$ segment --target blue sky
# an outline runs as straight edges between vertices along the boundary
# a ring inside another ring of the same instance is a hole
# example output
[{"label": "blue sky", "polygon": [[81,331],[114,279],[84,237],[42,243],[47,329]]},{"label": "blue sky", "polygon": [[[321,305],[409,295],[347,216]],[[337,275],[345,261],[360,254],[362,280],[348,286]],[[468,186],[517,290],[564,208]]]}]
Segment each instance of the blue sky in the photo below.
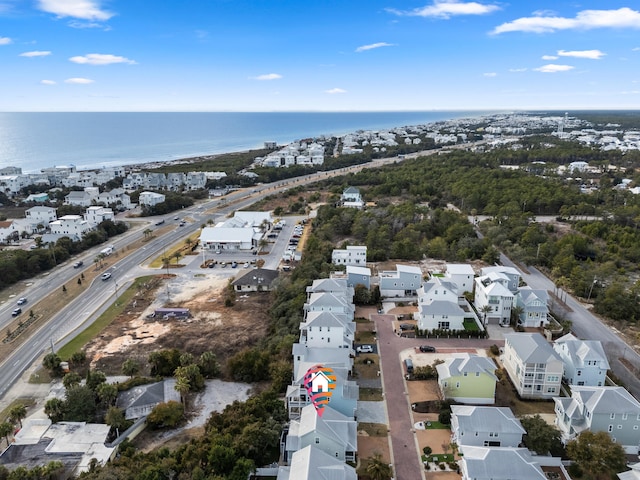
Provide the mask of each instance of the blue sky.
[{"label": "blue sky", "polygon": [[0,111],[321,111],[543,109],[640,109],[640,4],[636,1],[580,1],[402,0],[330,0],[305,2],[286,0],[0,0]]}]

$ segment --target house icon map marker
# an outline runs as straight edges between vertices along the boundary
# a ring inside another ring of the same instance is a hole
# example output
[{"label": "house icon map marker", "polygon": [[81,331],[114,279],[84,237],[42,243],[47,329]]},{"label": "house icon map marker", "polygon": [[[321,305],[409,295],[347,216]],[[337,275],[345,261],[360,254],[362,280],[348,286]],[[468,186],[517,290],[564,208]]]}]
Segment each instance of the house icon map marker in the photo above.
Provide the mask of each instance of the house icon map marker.
[{"label": "house icon map marker", "polygon": [[318,416],[322,416],[325,407],[331,399],[332,393],[336,386],[336,375],[330,367],[326,367],[322,365],[315,365],[308,370],[304,377],[304,384],[310,399],[316,410]]}]

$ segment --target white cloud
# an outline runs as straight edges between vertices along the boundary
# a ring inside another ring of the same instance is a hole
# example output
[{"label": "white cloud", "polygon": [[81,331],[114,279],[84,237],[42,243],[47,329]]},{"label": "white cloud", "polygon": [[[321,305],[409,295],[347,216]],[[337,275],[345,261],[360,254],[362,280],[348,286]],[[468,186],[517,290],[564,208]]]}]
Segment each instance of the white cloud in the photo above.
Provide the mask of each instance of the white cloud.
[{"label": "white cloud", "polygon": [[599,59],[607,54],[605,54],[599,50],[568,51],[560,50],[556,53],[560,56],[580,58],[593,59]]},{"label": "white cloud", "polygon": [[95,65],[106,65],[118,63],[136,64],[136,62],[125,57],[108,54],[97,54],[88,54],[84,56],[78,56],[70,57],[69,60],[74,63],[82,64]]},{"label": "white cloud", "polygon": [[482,15],[494,12],[501,9],[496,5],[489,5],[476,2],[460,2],[457,0],[434,0],[433,4],[407,11],[403,11],[394,9],[387,9],[388,12],[402,16],[409,16],[432,17],[447,19],[453,16],[460,15]]},{"label": "white cloud", "polygon": [[569,65],[548,64],[537,68],[535,68],[533,70],[545,73],[552,73],[568,71],[574,69],[574,67]]},{"label": "white cloud", "polygon": [[46,12],[55,14],[59,17],[71,17],[85,20],[100,21],[106,21],[115,15],[101,8],[99,1],[89,0],[38,0],[38,8]]},{"label": "white cloud", "polygon": [[483,73],[483,76],[486,77],[496,77],[497,75],[497,73],[495,72],[486,72],[488,73]]},{"label": "white cloud", "polygon": [[554,32],[560,30],[578,29],[613,28],[632,28],[636,29],[640,28],[640,12],[626,7],[615,10],[585,10],[578,12],[575,18],[569,18],[543,14],[531,17],[523,17],[510,22],[505,23],[495,28],[491,33],[496,34],[519,31],[525,32],[542,33]]},{"label": "white cloud", "polygon": [[640,47],[634,47],[633,49],[632,47],[632,51],[640,51]]},{"label": "white cloud", "polygon": [[45,79],[40,81],[40,84],[47,85],[55,85],[56,83],[55,81],[51,80],[50,80]]},{"label": "white cloud", "polygon": [[7,45],[12,43],[12,39],[8,37],[0,37],[0,45]]},{"label": "white cloud", "polygon": [[509,69],[509,72],[517,73],[518,72],[523,72],[527,71],[527,68],[513,68]]},{"label": "white cloud", "polygon": [[24,52],[19,55],[19,56],[26,57],[39,57],[51,55],[52,51],[32,51],[28,52]]},{"label": "white cloud", "polygon": [[254,77],[250,77],[250,79],[256,80],[263,81],[277,80],[283,78],[282,75],[274,73],[269,73],[271,74],[265,74]]},{"label": "white cloud", "polygon": [[540,58],[543,60],[556,60],[560,57],[553,55],[544,55]]},{"label": "white cloud", "polygon": [[370,44],[361,46],[357,48],[356,48],[355,52],[361,53],[359,52],[361,52],[379,48],[384,47],[394,46],[395,45],[384,42],[380,42],[378,43]]},{"label": "white cloud", "polygon": [[325,90],[324,93],[331,94],[338,94],[347,93],[347,91],[343,89],[339,88],[331,88],[333,89]]},{"label": "white cloud", "polygon": [[74,84],[89,84],[94,83],[94,80],[89,79],[85,78],[73,77],[75,78],[70,78],[65,80],[65,83]]}]

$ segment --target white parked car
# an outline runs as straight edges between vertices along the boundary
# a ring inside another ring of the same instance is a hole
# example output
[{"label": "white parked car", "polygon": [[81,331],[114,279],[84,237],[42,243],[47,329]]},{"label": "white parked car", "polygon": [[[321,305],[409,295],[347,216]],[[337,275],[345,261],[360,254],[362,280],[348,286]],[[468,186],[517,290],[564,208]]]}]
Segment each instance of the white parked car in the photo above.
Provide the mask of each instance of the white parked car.
[{"label": "white parked car", "polygon": [[356,350],[359,353],[373,353],[373,349],[372,345],[361,345],[357,347]]}]

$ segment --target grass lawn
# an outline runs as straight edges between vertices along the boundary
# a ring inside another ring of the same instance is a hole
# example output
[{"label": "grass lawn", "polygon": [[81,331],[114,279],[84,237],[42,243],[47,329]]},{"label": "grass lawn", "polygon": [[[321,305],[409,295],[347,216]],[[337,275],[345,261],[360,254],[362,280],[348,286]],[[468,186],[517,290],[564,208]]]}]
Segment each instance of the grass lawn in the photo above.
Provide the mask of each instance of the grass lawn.
[{"label": "grass lawn", "polygon": [[57,352],[59,357],[64,361],[68,360],[71,355],[76,352],[81,350],[89,341],[95,337],[119,315],[126,309],[138,290],[140,286],[147,282],[152,276],[138,277],[131,286],[121,294],[115,302],[92,324],[64,346]]},{"label": "grass lawn", "polygon": [[445,425],[437,421],[431,420],[433,421],[426,421],[424,422],[425,428],[425,430],[436,429],[451,429],[450,425]]},{"label": "grass lawn", "polygon": [[359,401],[382,401],[383,399],[382,392],[382,388],[359,388]]},{"label": "grass lawn", "polygon": [[[367,379],[373,379],[379,377],[378,373],[380,369],[378,356],[373,354],[360,354],[357,358],[354,365],[354,371],[357,375],[358,378]],[[365,363],[368,359],[373,363]]]},{"label": "grass lawn", "polygon": [[358,431],[364,431],[371,437],[388,437],[388,426],[385,424],[372,423],[360,422],[358,425]]},{"label": "grass lawn", "polygon": [[375,336],[373,332],[369,331],[357,331],[355,334],[355,341],[359,343],[375,343]]},{"label": "grass lawn", "polygon": [[422,455],[421,458],[423,462],[427,461],[429,462],[446,463],[450,462],[455,461],[454,455],[452,454],[433,454],[428,456]]},{"label": "grass lawn", "polygon": [[175,257],[178,252],[181,258],[190,253],[191,251],[191,246],[199,241],[200,231],[199,231],[187,237],[193,242],[191,245],[187,245],[187,239],[184,238],[177,242],[161,254],[150,263],[148,267],[155,268],[159,268],[164,266],[163,258],[168,258],[171,265],[179,263]]}]

